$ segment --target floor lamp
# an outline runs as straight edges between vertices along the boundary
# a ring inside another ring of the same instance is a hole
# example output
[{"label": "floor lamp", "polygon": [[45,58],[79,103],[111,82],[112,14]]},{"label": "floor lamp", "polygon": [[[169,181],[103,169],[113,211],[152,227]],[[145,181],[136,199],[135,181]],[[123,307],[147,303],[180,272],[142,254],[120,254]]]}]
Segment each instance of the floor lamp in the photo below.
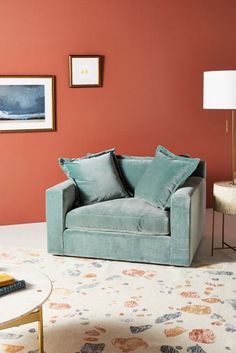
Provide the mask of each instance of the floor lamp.
[{"label": "floor lamp", "polygon": [[234,109],[236,109],[236,70],[222,70],[218,71],[208,71],[204,72],[203,102],[203,109],[226,109],[232,111],[232,121],[231,126],[232,138],[231,153],[232,177],[232,181],[231,185],[236,187],[235,176],[235,118]]},{"label": "floor lamp", "polygon": [[[231,152],[232,170],[231,181],[215,182],[213,186],[213,209],[212,232],[212,241],[211,254],[212,256],[215,249],[231,249],[236,251],[236,247],[225,241],[224,220],[225,215],[236,215],[236,193],[235,170],[235,122],[234,109],[236,109],[236,70],[224,70],[220,71],[210,71],[204,72],[203,105],[204,109],[230,109],[232,113],[231,134],[232,132],[231,145]],[[221,247],[215,248],[214,245],[214,217],[215,211],[220,212],[222,217]]]}]

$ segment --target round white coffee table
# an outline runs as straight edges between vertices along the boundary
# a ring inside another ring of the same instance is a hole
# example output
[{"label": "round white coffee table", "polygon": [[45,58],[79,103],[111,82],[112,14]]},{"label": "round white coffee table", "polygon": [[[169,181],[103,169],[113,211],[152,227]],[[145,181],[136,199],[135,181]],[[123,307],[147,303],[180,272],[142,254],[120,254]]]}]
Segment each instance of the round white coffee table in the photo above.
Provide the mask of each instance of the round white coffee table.
[{"label": "round white coffee table", "polygon": [[39,352],[40,353],[44,353],[43,342],[43,325],[42,304],[47,300],[51,293],[52,287],[51,280],[44,274],[27,266],[14,266],[0,263],[0,272],[9,274],[18,280],[24,279],[26,283],[26,289],[22,289],[2,296],[0,298],[0,330],[33,322],[38,321]]}]

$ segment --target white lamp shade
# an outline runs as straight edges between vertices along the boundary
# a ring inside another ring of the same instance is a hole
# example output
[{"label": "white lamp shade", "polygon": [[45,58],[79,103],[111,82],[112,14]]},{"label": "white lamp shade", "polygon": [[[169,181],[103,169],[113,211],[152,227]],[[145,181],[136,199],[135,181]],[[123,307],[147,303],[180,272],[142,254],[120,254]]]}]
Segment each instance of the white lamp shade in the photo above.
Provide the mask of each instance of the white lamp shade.
[{"label": "white lamp shade", "polygon": [[220,71],[210,71],[204,72],[203,103],[203,108],[208,109],[236,109],[236,70],[224,70]]}]

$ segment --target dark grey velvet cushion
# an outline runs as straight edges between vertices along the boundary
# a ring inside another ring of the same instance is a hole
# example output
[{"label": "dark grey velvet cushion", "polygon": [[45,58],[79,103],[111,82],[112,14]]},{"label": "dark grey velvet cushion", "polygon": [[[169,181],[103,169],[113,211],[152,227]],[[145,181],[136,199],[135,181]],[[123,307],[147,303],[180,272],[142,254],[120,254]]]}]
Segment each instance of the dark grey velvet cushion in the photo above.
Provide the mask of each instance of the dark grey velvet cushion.
[{"label": "dark grey velvet cushion", "polygon": [[90,154],[84,157],[78,158],[60,158],[59,162],[63,170],[68,177],[73,179],[78,188],[79,198],[79,205],[86,205],[98,202],[119,198],[124,198],[129,196],[124,187],[118,173],[114,160],[115,157],[113,149],[94,154]]}]

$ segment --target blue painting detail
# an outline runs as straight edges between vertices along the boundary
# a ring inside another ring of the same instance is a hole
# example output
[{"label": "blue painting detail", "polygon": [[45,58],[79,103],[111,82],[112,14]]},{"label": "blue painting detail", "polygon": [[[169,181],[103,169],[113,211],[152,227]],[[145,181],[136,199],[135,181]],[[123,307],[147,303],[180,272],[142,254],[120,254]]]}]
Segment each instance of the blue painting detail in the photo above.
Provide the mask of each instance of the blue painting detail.
[{"label": "blue painting detail", "polygon": [[45,90],[44,85],[0,85],[0,120],[32,120],[45,119]]}]

